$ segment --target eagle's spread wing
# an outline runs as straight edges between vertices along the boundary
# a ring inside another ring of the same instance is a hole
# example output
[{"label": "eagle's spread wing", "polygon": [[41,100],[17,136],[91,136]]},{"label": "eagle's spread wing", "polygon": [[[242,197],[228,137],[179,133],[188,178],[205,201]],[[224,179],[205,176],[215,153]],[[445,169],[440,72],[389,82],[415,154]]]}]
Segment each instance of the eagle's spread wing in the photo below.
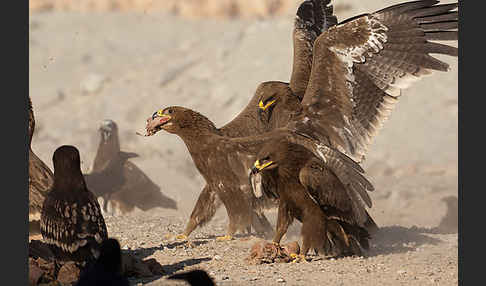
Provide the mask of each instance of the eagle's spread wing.
[{"label": "eagle's spread wing", "polygon": [[331,0],[305,0],[298,8],[294,22],[293,39],[293,60],[292,73],[290,81],[290,87],[293,93],[301,99],[305,92],[311,71],[313,52],[313,46],[316,39],[322,32],[327,30],[328,28],[337,24],[337,19],[333,14],[333,6],[329,4]]},{"label": "eagle's spread wing", "polygon": [[40,216],[44,200],[53,182],[53,173],[45,163],[37,157],[33,151],[29,149],[29,220],[40,220]]},{"label": "eagle's spread wing", "polygon": [[46,198],[44,202],[41,218],[41,231],[44,241],[49,244],[57,247],[71,256],[72,260],[79,261],[84,261],[94,257],[98,247],[108,236],[106,226],[98,203],[95,197],[89,190],[83,191],[74,191],[69,194],[70,198],[66,200],[66,195],[53,189]]},{"label": "eagle's spread wing", "polygon": [[431,53],[457,56],[457,48],[428,40],[457,40],[457,27],[458,13],[454,10],[458,4],[435,5],[440,1],[425,0],[405,3],[389,7],[371,14],[366,14],[349,19],[338,25],[330,28],[319,36],[314,45],[312,69],[308,85],[302,103],[313,125],[331,135],[338,133],[344,144],[337,140],[333,143],[355,158],[360,159],[375,134],[386,119],[400,94],[400,89],[406,88],[413,82],[435,70],[446,71],[449,65],[429,55]]}]

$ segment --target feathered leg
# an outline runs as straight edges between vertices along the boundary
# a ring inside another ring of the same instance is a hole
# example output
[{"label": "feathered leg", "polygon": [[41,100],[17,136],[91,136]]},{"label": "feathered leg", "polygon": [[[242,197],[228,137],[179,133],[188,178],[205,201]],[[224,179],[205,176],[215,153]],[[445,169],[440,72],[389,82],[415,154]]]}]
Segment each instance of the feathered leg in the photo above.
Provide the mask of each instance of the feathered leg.
[{"label": "feathered leg", "polygon": [[211,220],[220,206],[221,202],[218,198],[216,192],[211,189],[207,184],[201,192],[194,208],[191,214],[189,221],[186,226],[184,233],[177,236],[178,239],[186,239],[194,230],[196,228],[203,225]]},{"label": "feathered leg", "polygon": [[273,243],[278,244],[280,243],[281,239],[288,229],[293,220],[292,215],[291,217],[287,204],[283,201],[285,200],[279,200],[278,214],[277,221],[276,231],[273,239]]}]

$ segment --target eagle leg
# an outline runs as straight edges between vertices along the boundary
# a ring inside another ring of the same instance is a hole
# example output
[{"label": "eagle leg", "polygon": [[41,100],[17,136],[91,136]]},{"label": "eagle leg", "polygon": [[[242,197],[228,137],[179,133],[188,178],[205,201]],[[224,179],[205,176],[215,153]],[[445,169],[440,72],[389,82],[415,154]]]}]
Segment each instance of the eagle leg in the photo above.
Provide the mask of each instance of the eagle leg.
[{"label": "eagle leg", "polygon": [[211,220],[214,215],[215,215],[216,211],[221,204],[217,197],[216,193],[207,185],[206,185],[201,192],[192,212],[183,234],[179,235],[179,236],[187,238],[197,227],[203,225]]},{"label": "eagle leg", "polygon": [[216,240],[221,241],[228,241],[233,239],[233,236],[228,234],[227,235],[216,237]]},{"label": "eagle leg", "polygon": [[276,231],[275,235],[273,239],[273,243],[279,244],[283,236],[287,231],[290,224],[292,223],[293,219],[290,213],[288,206],[285,202],[284,200],[279,200],[278,214],[277,221]]}]

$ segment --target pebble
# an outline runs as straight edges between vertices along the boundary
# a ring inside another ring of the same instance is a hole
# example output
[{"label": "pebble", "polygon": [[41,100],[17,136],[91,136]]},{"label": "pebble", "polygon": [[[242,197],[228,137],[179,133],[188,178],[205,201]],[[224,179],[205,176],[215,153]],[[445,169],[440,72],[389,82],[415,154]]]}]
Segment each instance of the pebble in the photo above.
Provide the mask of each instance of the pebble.
[{"label": "pebble", "polygon": [[105,82],[107,78],[103,75],[94,73],[90,73],[84,80],[82,80],[80,84],[81,90],[84,94],[90,94],[98,92],[103,87],[103,83]]},{"label": "pebble", "polygon": [[276,280],[278,283],[282,283],[286,281],[282,278],[280,278]]}]

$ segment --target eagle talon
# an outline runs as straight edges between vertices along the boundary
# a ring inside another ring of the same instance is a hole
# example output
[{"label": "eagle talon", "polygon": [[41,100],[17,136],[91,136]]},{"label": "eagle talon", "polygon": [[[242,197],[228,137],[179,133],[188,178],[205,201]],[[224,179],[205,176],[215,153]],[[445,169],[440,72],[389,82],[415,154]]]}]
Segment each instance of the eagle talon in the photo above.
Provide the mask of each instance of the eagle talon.
[{"label": "eagle talon", "polygon": [[177,240],[187,240],[188,237],[184,234],[180,234],[175,237]]},{"label": "eagle talon", "polygon": [[226,236],[221,236],[216,238],[217,241],[228,241],[233,239],[234,238],[230,235],[224,235]]},{"label": "eagle talon", "polygon": [[294,259],[290,262],[293,263],[297,263],[301,262],[308,263],[307,259],[306,261],[306,256],[302,254],[298,254],[292,253],[291,252],[290,257]]}]

